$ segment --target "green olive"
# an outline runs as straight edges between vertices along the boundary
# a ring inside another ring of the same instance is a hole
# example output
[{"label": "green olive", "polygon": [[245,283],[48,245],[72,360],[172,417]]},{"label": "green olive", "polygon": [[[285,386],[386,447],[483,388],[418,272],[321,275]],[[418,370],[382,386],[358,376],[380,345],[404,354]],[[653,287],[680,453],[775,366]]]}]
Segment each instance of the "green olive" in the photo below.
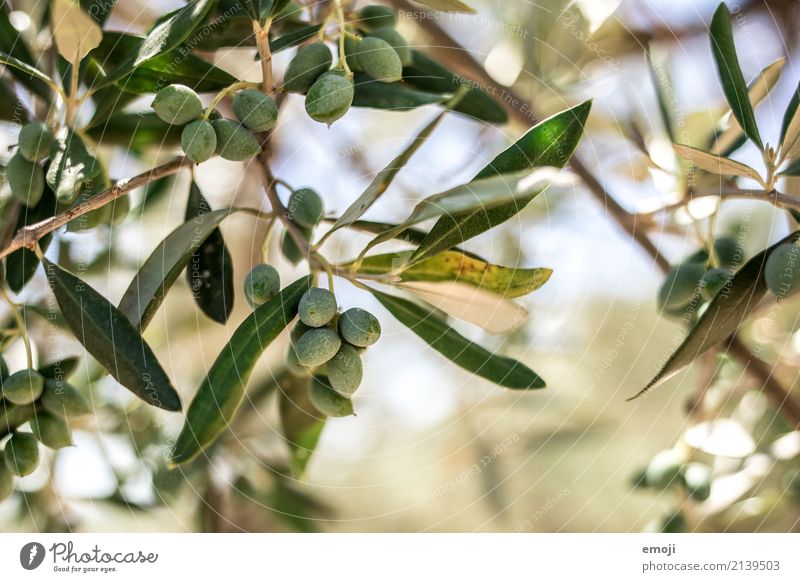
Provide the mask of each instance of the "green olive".
[{"label": "green olive", "polygon": [[368,36],[380,38],[390,45],[395,51],[400,59],[401,63],[404,67],[410,66],[413,61],[413,54],[407,40],[395,28],[389,27],[383,27],[370,31]]},{"label": "green olive", "polygon": [[73,445],[71,432],[69,427],[65,420],[61,417],[42,412],[37,414],[30,422],[31,430],[34,436],[44,445],[52,449],[58,449]]},{"label": "green olive", "polygon": [[298,313],[301,321],[310,327],[321,327],[328,324],[336,314],[337,310],[337,303],[334,295],[329,290],[320,288],[311,288],[303,294],[299,302]]},{"label": "green olive", "polygon": [[298,225],[310,228],[316,226],[322,218],[324,213],[323,203],[321,197],[313,190],[309,188],[302,188],[292,192],[287,205],[288,217]]},{"label": "green olive", "polygon": [[337,72],[325,73],[319,77],[308,91],[305,102],[305,107],[308,114],[312,119],[329,125],[345,115],[350,108],[354,98],[354,83]]},{"label": "green olive", "polygon": [[289,64],[284,77],[284,87],[287,92],[305,94],[319,77],[331,68],[333,61],[332,53],[327,45],[321,42],[317,42],[299,49],[296,55]]},{"label": "green olive", "polygon": [[42,395],[44,387],[44,378],[36,370],[26,369],[14,373],[3,381],[2,394],[5,399],[14,404],[21,405],[31,404],[35,401]]},{"label": "green olive", "polygon": [[164,122],[175,125],[183,125],[200,117],[203,112],[202,104],[197,94],[190,88],[183,85],[174,84],[163,88],[156,95],[151,106],[158,117]]},{"label": "green olive", "polygon": [[280,276],[276,269],[270,265],[264,264],[255,266],[246,276],[244,283],[244,288],[246,300],[250,305],[254,309],[275,297],[280,291]]},{"label": "green olive", "polygon": [[181,147],[189,159],[198,164],[208,160],[215,154],[217,145],[217,135],[211,123],[206,120],[196,120],[187,124],[182,131],[181,138]]},{"label": "green olive", "polygon": [[705,272],[705,268],[702,264],[695,262],[684,262],[669,271],[659,293],[659,308],[666,310],[678,310],[684,308],[696,298],[700,291],[700,282]]},{"label": "green olive", "polygon": [[295,351],[300,364],[306,367],[314,367],[323,365],[335,356],[341,346],[341,340],[335,330],[329,327],[324,327],[307,330],[294,344]]},{"label": "green olive", "polygon": [[235,114],[245,127],[256,132],[262,132],[270,130],[276,125],[278,116],[278,109],[274,100],[269,96],[258,90],[245,90],[237,93],[233,98],[232,107]]},{"label": "green olive", "polygon": [[261,147],[258,141],[254,135],[239,123],[226,119],[221,118],[211,121],[212,125],[216,133],[217,141],[217,152],[222,158],[232,161],[243,161],[253,157],[260,152]]},{"label": "green olive", "polygon": [[31,433],[21,433],[17,432],[6,442],[4,453],[4,457],[7,465],[11,472],[20,477],[28,475],[36,469],[39,463],[39,447],[36,439]]},{"label": "green olive", "polygon": [[47,124],[40,122],[27,124],[21,129],[18,140],[18,151],[23,157],[32,162],[40,161],[48,156],[55,139],[53,134]]},{"label": "green olive", "polygon": [[323,377],[315,376],[312,380],[309,390],[309,395],[312,405],[320,412],[326,416],[331,417],[343,417],[355,415],[351,400],[341,395],[328,385],[327,378]]},{"label": "green olive", "polygon": [[391,45],[381,38],[371,36],[363,39],[358,46],[357,59],[360,66],[366,74],[378,81],[388,83],[401,81],[403,67],[400,56]]},{"label": "green olive", "polygon": [[11,157],[6,170],[6,179],[12,194],[19,202],[29,207],[33,207],[37,205],[43,196],[45,187],[45,178],[43,169],[39,164],[28,160],[18,152]]},{"label": "green olive", "polygon": [[363,309],[359,308],[351,308],[344,312],[340,318],[338,324],[339,332],[343,339],[350,344],[359,347],[367,347],[377,342],[381,334],[381,328],[380,323],[375,316]]},{"label": "green olive", "polygon": [[326,368],[329,381],[332,388],[344,396],[349,397],[355,392],[360,385],[363,377],[363,366],[359,352],[353,347],[347,344],[342,344],[342,346],[333,358],[326,363]]},{"label": "green olive", "polygon": [[52,414],[68,418],[90,414],[92,411],[90,404],[76,388],[70,384],[62,380],[50,379],[45,379],[44,391],[41,397],[41,404],[46,411]]},{"label": "green olive", "polygon": [[394,27],[397,23],[397,16],[393,9],[380,5],[369,5],[362,8],[359,12],[359,26],[369,30],[386,27]]}]

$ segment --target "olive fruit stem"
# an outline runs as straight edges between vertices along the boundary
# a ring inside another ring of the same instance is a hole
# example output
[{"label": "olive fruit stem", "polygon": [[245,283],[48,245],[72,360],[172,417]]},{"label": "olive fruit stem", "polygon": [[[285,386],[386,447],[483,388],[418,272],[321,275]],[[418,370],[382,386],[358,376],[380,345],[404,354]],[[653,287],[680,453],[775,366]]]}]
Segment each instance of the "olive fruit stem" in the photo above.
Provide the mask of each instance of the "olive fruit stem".
[{"label": "olive fruit stem", "polygon": [[353,77],[353,73],[348,64],[346,58],[345,41],[347,32],[346,29],[346,21],[342,5],[341,0],[334,0],[335,9],[339,23],[340,32],[338,41],[339,43],[339,63],[345,73],[345,77],[350,81]]},{"label": "olive fruit stem", "polygon": [[259,89],[261,85],[259,83],[244,81],[239,81],[227,87],[219,92],[212,100],[204,112],[201,118],[203,120],[207,120],[218,104],[228,95],[241,89]]},{"label": "olive fruit stem", "polygon": [[0,285],[0,296],[6,301],[10,308],[14,317],[19,333],[25,347],[27,364],[28,369],[33,369],[33,362],[31,344],[27,332],[25,323],[20,311],[20,306],[12,300],[5,289]]}]

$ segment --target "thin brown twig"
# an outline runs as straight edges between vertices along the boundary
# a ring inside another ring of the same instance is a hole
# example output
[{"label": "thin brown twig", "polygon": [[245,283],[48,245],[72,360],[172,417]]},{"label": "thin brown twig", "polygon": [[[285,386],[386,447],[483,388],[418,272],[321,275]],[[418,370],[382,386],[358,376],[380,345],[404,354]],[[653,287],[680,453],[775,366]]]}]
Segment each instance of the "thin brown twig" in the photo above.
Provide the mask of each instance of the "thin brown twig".
[{"label": "thin brown twig", "polygon": [[[531,124],[531,112],[535,111],[531,104],[510,88],[499,86],[478,61],[433,19],[419,19],[417,24],[432,37],[431,50],[444,60],[457,72],[467,79],[493,89],[494,93],[505,95],[504,99],[500,100],[512,119],[526,126]],[[570,162],[571,168],[581,179],[594,198],[603,205],[610,216],[650,257],[655,265],[663,272],[669,270],[670,264],[651,240],[647,231],[641,227],[636,215],[628,211],[615,200],[576,154]],[[800,405],[792,396],[772,375],[768,365],[752,354],[736,333],[728,345],[728,350],[760,384],[765,395],[793,427],[800,427]],[[397,9],[412,12],[419,10],[407,0],[389,0]]]}]

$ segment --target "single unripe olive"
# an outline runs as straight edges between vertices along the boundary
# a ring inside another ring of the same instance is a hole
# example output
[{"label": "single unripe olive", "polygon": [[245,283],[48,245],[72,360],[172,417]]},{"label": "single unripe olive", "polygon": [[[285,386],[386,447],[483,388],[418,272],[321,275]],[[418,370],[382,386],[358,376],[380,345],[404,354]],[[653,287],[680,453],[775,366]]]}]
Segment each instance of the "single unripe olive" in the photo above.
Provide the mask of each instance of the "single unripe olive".
[{"label": "single unripe olive", "polygon": [[310,327],[321,327],[329,323],[333,318],[337,311],[337,303],[334,294],[327,289],[317,288],[311,288],[304,293],[299,302],[298,313],[301,321]]},{"label": "single unripe olive", "polygon": [[217,145],[217,136],[213,126],[206,120],[195,120],[186,125],[182,131],[181,138],[181,147],[189,159],[198,164],[210,159],[215,154]]},{"label": "single unripe olive", "polygon": [[39,451],[38,442],[32,434],[17,432],[6,442],[4,453],[4,457],[7,465],[11,472],[20,477],[28,475],[34,471],[38,465],[39,461]]},{"label": "single unripe olive", "polygon": [[740,241],[735,238],[729,237],[719,237],[714,242],[714,250],[721,266],[737,269],[744,264],[745,260],[744,246]]},{"label": "single unripe olive", "polygon": [[311,329],[305,333],[295,342],[294,346],[297,357],[300,364],[307,367],[314,367],[323,365],[336,355],[341,346],[341,340],[335,330],[329,327]]},{"label": "single unripe olive", "polygon": [[345,35],[344,48],[347,64],[352,71],[363,71],[358,61],[358,54],[361,41],[361,37],[356,38],[356,37],[349,35]]},{"label": "single unripe olive", "polygon": [[359,347],[368,347],[377,342],[381,334],[381,328],[380,323],[376,317],[364,309],[358,308],[351,308],[344,312],[340,318],[338,324],[339,333],[345,341],[352,345]]},{"label": "single unripe olive", "polygon": [[800,291],[800,243],[785,243],[780,245],[772,251],[766,262],[764,273],[765,280],[770,291],[782,299]]},{"label": "single unripe olive", "polygon": [[158,117],[165,122],[174,125],[183,125],[200,117],[203,111],[202,104],[197,94],[190,88],[183,85],[174,84],[163,88],[156,95],[151,106]]},{"label": "single unripe olive", "polygon": [[314,227],[319,223],[324,213],[323,203],[321,197],[313,190],[309,188],[303,188],[293,191],[288,201],[287,207],[288,215],[292,221],[301,226],[308,227]]},{"label": "single unripe olive", "polygon": [[46,411],[54,415],[68,418],[86,415],[92,412],[90,404],[76,388],[63,380],[47,379],[45,382],[44,391],[41,397],[41,404]]},{"label": "single unripe olive", "polygon": [[[288,231],[284,231],[281,241],[281,252],[292,264],[296,265],[307,258],[305,253],[297,244],[293,237]],[[299,227],[306,240],[310,240],[312,232],[312,228],[303,227]]]},{"label": "single unripe olive", "polygon": [[6,170],[6,179],[12,194],[19,202],[29,207],[35,207],[41,199],[43,195],[45,187],[45,178],[43,169],[38,163],[32,162],[26,159],[18,152],[11,157]]},{"label": "single unripe olive", "polygon": [[701,279],[703,297],[708,300],[713,299],[729,282],[733,274],[728,268],[714,268],[706,272]]},{"label": "single unripe olive", "polygon": [[705,501],[710,497],[711,489],[711,469],[707,465],[700,463],[688,463],[683,474],[683,480],[686,488],[692,498],[697,501]]},{"label": "single unripe olive", "polygon": [[646,472],[646,482],[649,487],[664,489],[675,483],[681,476],[683,463],[683,459],[677,451],[671,449],[659,452],[653,457],[648,465]]},{"label": "single unripe olive", "polygon": [[380,5],[369,5],[362,8],[359,12],[359,26],[366,29],[375,29],[385,27],[394,27],[397,23],[397,17],[394,11],[388,7]]},{"label": "single unripe olive", "polygon": [[323,74],[317,79],[309,90],[305,100],[305,107],[308,114],[313,120],[330,125],[347,113],[352,104],[354,97],[354,89],[353,82],[336,72],[329,72]]},{"label": "single unripe olive", "polygon": [[18,141],[18,150],[21,155],[28,160],[33,162],[42,160],[48,156],[54,141],[54,136],[51,130],[45,123],[38,122],[25,125],[20,131]]},{"label": "single unripe olive", "polygon": [[357,58],[359,64],[365,73],[377,81],[389,83],[401,80],[403,66],[400,57],[390,44],[380,38],[371,36],[363,39],[358,47]]},{"label": "single unripe olive", "polygon": [[4,461],[0,460],[0,503],[1,503],[10,496],[13,492],[15,484],[15,480],[14,476]]},{"label": "single unripe olive", "polygon": [[42,395],[44,387],[44,378],[36,370],[27,369],[16,372],[4,380],[2,390],[3,397],[10,402],[19,405],[31,404],[35,401]]},{"label": "single unripe olive", "polygon": [[58,449],[73,445],[71,432],[69,426],[63,418],[45,413],[38,413],[30,422],[31,431],[36,438],[44,445],[52,449]]},{"label": "single unripe olive", "polygon": [[317,79],[331,68],[333,61],[333,56],[328,46],[320,41],[298,49],[297,53],[288,66],[284,78],[284,88],[288,92],[305,94]]},{"label": "single unripe olive", "polygon": [[407,40],[396,29],[389,27],[383,27],[370,31],[368,36],[382,39],[392,47],[400,59],[401,63],[404,67],[412,65],[413,59],[413,54]]},{"label": "single unripe olive", "polygon": [[331,388],[327,383],[327,378],[315,376],[312,380],[309,390],[309,395],[312,405],[320,412],[326,416],[331,417],[343,417],[355,415],[351,400],[343,396]]},{"label": "single unripe olive", "polygon": [[700,281],[706,271],[702,264],[694,262],[685,262],[669,270],[659,292],[659,308],[667,310],[680,309],[688,305],[699,293]]},{"label": "single unripe olive", "polygon": [[231,120],[221,118],[211,121],[212,125],[216,133],[217,141],[217,152],[222,158],[232,161],[243,161],[253,157],[260,152],[261,147],[258,141],[253,134],[240,124]]},{"label": "single unripe olive", "polygon": [[254,309],[275,297],[280,291],[280,276],[276,269],[270,265],[264,264],[260,264],[251,269],[246,276],[244,282],[244,288],[246,300],[250,305]]},{"label": "single unripe olive", "polygon": [[278,109],[274,100],[269,96],[258,90],[245,90],[237,93],[233,98],[232,107],[237,118],[241,121],[244,126],[253,131],[260,132],[267,131],[273,128],[277,122],[278,114]]},{"label": "single unripe olive", "polygon": [[349,397],[355,392],[361,383],[363,375],[363,367],[360,355],[355,348],[347,344],[342,344],[342,346],[333,358],[327,362],[326,367],[328,377],[331,387],[342,395]]}]

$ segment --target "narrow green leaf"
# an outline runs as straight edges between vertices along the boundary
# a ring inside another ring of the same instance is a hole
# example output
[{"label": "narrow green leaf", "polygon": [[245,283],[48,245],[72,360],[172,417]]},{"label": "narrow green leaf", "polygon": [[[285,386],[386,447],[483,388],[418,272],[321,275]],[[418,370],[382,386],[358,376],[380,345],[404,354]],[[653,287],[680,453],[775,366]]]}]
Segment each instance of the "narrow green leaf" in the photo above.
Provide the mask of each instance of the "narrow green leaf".
[{"label": "narrow green leaf", "polygon": [[[235,83],[237,79],[225,71],[190,53],[182,53],[178,48],[151,59],[138,66],[127,76],[117,81],[116,85],[124,91],[137,94],[154,93],[170,84],[180,84],[188,86],[198,92],[216,92]],[[123,64],[131,55],[139,52],[144,41],[144,37],[118,32],[106,32],[100,45],[89,56],[105,70],[112,71]],[[104,79],[101,84],[106,84]]]},{"label": "narrow green leaf", "polygon": [[91,17],[101,26],[105,23],[113,10],[116,0],[80,0],[80,4],[85,11]]},{"label": "narrow green leaf", "polygon": [[513,389],[532,389],[545,387],[544,381],[534,372],[523,364],[510,358],[494,354],[482,347],[468,340],[447,325],[441,318],[424,308],[408,300],[386,294],[370,289],[372,293],[391,314],[434,349],[459,366],[476,375],[489,380],[501,386]]},{"label": "narrow green leaf", "polygon": [[77,368],[80,362],[80,358],[76,357],[68,357],[61,360],[38,366],[38,372],[46,378],[56,379],[65,378],[74,372]]},{"label": "narrow green leaf", "polygon": [[[217,323],[225,323],[233,310],[234,300],[233,263],[219,228],[215,228],[206,238],[191,257],[187,268],[186,275],[194,300],[205,314]],[[198,220],[202,221],[204,217],[211,209],[196,183],[192,180],[185,216],[185,222]]]},{"label": "narrow green leaf", "polygon": [[[18,72],[17,75],[22,81],[28,82],[32,80],[36,80],[44,83],[52,88],[56,88],[57,84],[48,76],[37,69],[6,53],[0,52],[0,64],[5,65],[14,69]],[[44,93],[43,97],[49,96],[47,91],[38,90],[37,93]]]},{"label": "narrow green leaf", "polygon": [[166,294],[201,245],[233,210],[228,208],[209,212],[182,224],[169,234],[156,248],[139,270],[120,301],[119,309],[137,329],[144,330],[163,301]]},{"label": "narrow green leaf", "polygon": [[57,140],[46,175],[46,180],[49,187],[53,189],[58,199],[69,199],[74,198],[75,193],[86,183],[98,177],[101,173],[102,167],[99,161],[89,153],[83,141],[77,133],[70,131],[65,138]]},{"label": "narrow green leaf", "polygon": [[684,368],[711,348],[725,342],[734,334],[742,323],[755,308],[768,289],[764,276],[764,268],[767,260],[772,251],[783,243],[796,241],[800,236],[800,231],[791,234],[753,257],[740,269],[733,276],[726,287],[717,294],[691,329],[685,339],[645,388],[630,399],[636,398],[662,383]]},{"label": "narrow green leaf", "polygon": [[783,117],[780,138],[780,143],[784,144],[790,124],[794,118],[800,104],[800,83],[793,93]]},{"label": "narrow green leaf", "polygon": [[673,143],[677,142],[674,124],[674,109],[671,98],[675,98],[676,94],[674,88],[666,59],[662,54],[654,55],[653,47],[648,45],[646,56],[651,78],[654,86],[658,105],[664,127],[671,142]]},{"label": "narrow green leaf", "polygon": [[163,148],[179,144],[182,128],[181,126],[167,124],[158,118],[154,112],[144,113],[133,112],[129,113],[117,113],[108,118],[102,124],[94,125],[88,130],[88,136],[104,144],[120,145],[127,149],[138,150],[151,147],[153,143],[157,143]]},{"label": "narrow green leaf", "polygon": [[285,372],[283,377],[280,381],[279,408],[282,433],[289,451],[290,467],[293,477],[297,479],[302,478],[316,448],[327,419],[311,404],[309,397],[309,388],[311,381],[311,376],[299,377]]},{"label": "narrow green leaf", "polygon": [[202,22],[213,4],[213,0],[196,0],[173,12],[170,16],[159,23],[146,35],[137,52],[132,54],[122,63],[108,74],[105,80],[94,87],[98,88],[116,82],[132,73],[137,67],[176,48],[192,34],[197,26]]},{"label": "narrow green leaf", "polygon": [[355,91],[353,106],[358,107],[401,112],[412,110],[423,106],[443,103],[447,98],[447,94],[425,92],[409,88],[405,83],[385,83],[374,80],[364,74],[358,73],[354,79],[354,87]]},{"label": "narrow green leaf", "polygon": [[367,188],[345,211],[333,225],[330,230],[331,233],[356,221],[373,205],[388,188],[396,176],[437,127],[448,111],[443,111],[427,124],[403,151],[378,173]]},{"label": "narrow green leaf", "polygon": [[[35,70],[37,63],[25,40],[18,30],[12,25],[9,19],[9,9],[7,3],[1,3],[0,8],[0,52],[14,58]],[[13,75],[17,70],[27,74],[15,75],[26,87],[48,102],[50,98],[50,90],[48,86],[53,87],[51,79],[45,76],[46,80],[31,75],[30,71],[14,68],[15,70],[10,71]]]},{"label": "narrow green leaf", "polygon": [[43,261],[51,288],[64,317],[78,340],[95,359],[121,384],[148,404],[171,411],[179,411],[181,407],[180,398],[150,347],[123,314],[85,282],[45,258]]},{"label": "narrow green leaf", "polygon": [[[5,276],[10,289],[16,293],[20,292],[35,274],[40,262],[36,254],[27,248],[22,248],[12,253],[6,257]],[[54,216],[57,210],[56,199],[49,187],[45,187],[45,192],[38,204],[33,208],[22,206],[19,213],[16,230]],[[47,249],[52,239],[52,234],[48,234],[39,241],[39,245],[44,253]]]},{"label": "narrow green leaf", "polygon": [[[470,83],[468,81],[451,71],[430,57],[419,51],[414,50],[412,66],[404,68],[403,75],[404,84],[424,92],[435,93],[442,95],[452,95],[461,87]],[[454,107],[454,111],[478,120],[495,124],[505,124],[508,120],[508,116],[504,108],[491,95],[479,88],[473,86],[463,99]]]},{"label": "narrow green leaf", "polygon": [[270,40],[270,49],[273,54],[278,53],[289,48],[299,45],[312,38],[319,32],[321,26],[317,24],[313,24],[302,27],[274,39]]},{"label": "narrow green leaf", "polygon": [[792,161],[779,175],[784,176],[795,177],[800,176],[800,158],[799,158]]},{"label": "narrow green leaf", "polygon": [[175,444],[170,460],[175,466],[188,462],[213,443],[229,425],[244,397],[247,382],[258,359],[267,347],[295,317],[300,299],[310,285],[311,277],[303,277],[287,287],[276,297],[254,310],[235,331],[229,342],[221,351],[198,390],[188,410],[184,426]]},{"label": "narrow green leaf", "polygon": [[[511,146],[502,152],[476,176],[475,180],[491,176],[517,173],[544,166],[563,168],[572,156],[583,134],[584,127],[591,108],[591,100],[550,117],[532,128]],[[520,212],[540,191],[536,191],[530,196],[499,207],[489,209],[483,208],[471,213],[442,215],[413,256],[412,261],[419,261],[460,244],[508,220]]]},{"label": "narrow green leaf", "polygon": [[711,46],[724,92],[733,114],[746,135],[763,151],[763,145],[748,94],[747,86],[739,63],[734,40],[731,15],[724,1],[718,7],[714,14],[710,27]]},{"label": "narrow green leaf", "polygon": [[403,268],[408,262],[412,251],[391,253],[367,257],[360,266],[357,273],[369,275],[385,275],[396,271],[397,282],[413,282],[417,281],[432,282],[458,281],[509,298],[521,297],[538,289],[547,282],[552,273],[552,269],[542,268],[515,268],[492,265],[480,259],[468,256],[461,251],[449,250],[415,264],[408,268]]},{"label": "narrow green leaf", "polygon": [[259,21],[261,17],[261,0],[240,0],[240,3],[244,8],[247,13],[249,18],[254,21]]}]

